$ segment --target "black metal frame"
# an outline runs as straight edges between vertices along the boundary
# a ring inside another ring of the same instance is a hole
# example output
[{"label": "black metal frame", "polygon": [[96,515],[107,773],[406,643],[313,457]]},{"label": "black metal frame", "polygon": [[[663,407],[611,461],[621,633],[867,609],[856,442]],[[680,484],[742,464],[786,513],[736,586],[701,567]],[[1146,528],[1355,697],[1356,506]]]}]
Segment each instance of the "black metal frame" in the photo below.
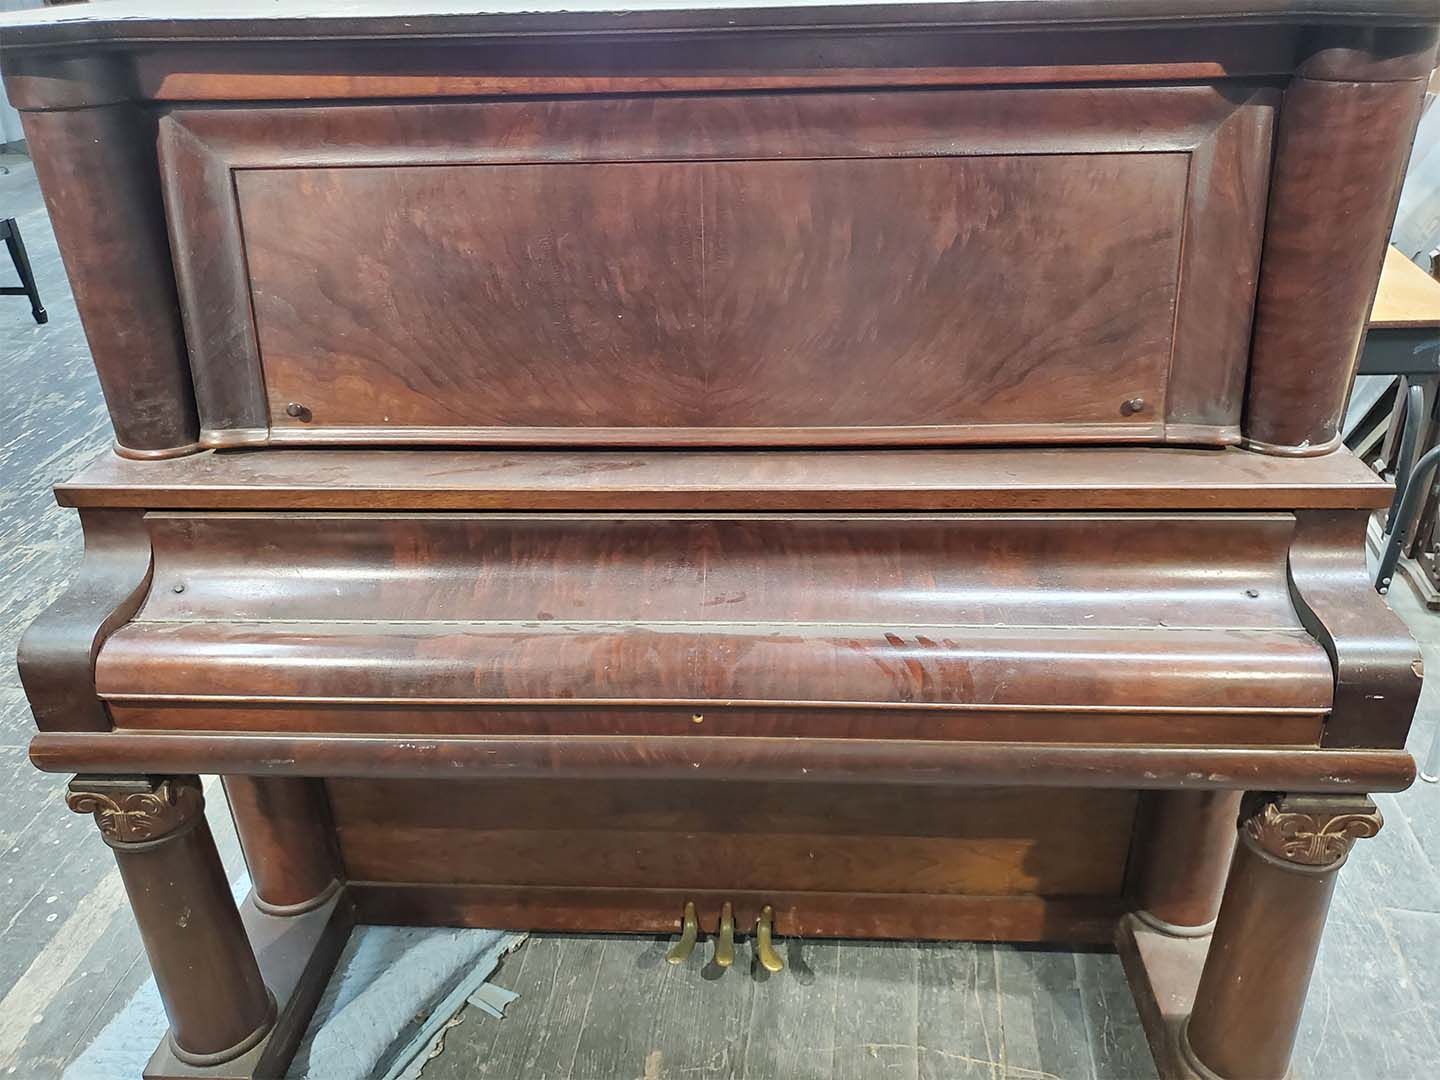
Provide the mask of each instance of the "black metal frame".
[{"label": "black metal frame", "polygon": [[1418,386],[1410,386],[1405,403],[1405,410],[1399,421],[1403,424],[1400,449],[1396,459],[1395,494],[1385,522],[1381,554],[1374,587],[1383,595],[1388,593],[1404,543],[1415,523],[1415,518],[1436,466],[1440,464],[1440,444],[1430,449],[1411,467],[1406,467],[1413,453],[1421,429],[1425,423],[1423,390]]},{"label": "black metal frame", "polygon": [[38,325],[48,322],[48,314],[40,300],[35,280],[16,220],[12,218],[0,219],[0,236],[4,241],[21,282],[20,286],[0,286],[0,296],[23,295],[30,299],[33,318]]}]

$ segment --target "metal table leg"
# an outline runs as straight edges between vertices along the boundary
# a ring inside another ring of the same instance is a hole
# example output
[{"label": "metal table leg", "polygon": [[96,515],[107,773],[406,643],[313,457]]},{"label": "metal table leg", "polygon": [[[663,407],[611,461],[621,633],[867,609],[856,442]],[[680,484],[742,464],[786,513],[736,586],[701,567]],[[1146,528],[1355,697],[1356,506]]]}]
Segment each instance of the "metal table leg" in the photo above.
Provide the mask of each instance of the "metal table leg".
[{"label": "metal table leg", "polygon": [[1437,730],[1424,761],[1420,767],[1420,776],[1422,780],[1431,783],[1440,782],[1440,730]]}]

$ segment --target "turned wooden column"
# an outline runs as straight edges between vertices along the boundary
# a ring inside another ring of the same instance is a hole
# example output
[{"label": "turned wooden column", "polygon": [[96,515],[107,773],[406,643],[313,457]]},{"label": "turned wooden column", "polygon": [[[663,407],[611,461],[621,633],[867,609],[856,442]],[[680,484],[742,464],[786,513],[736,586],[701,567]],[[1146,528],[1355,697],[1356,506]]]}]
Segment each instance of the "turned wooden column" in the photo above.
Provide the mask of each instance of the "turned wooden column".
[{"label": "turned wooden column", "polygon": [[1340,442],[1340,428],[1435,53],[1434,29],[1357,30],[1338,27],[1319,30],[1306,43],[1308,53],[1286,89],[1279,118],[1257,297],[1242,435],[1249,448],[1276,454],[1316,454],[1330,451]]},{"label": "turned wooden column", "polygon": [[341,885],[342,874],[323,782],[318,780],[235,776],[222,778],[253,885],[255,905],[270,915],[295,916],[323,904]]},{"label": "turned wooden column", "polygon": [[1136,872],[1131,886],[1137,917],[1155,929],[1173,936],[1195,937],[1210,933],[1217,915],[1235,845],[1235,822],[1241,797],[1239,792],[1209,791],[1148,792],[1142,796],[1143,823],[1135,849]]},{"label": "turned wooden column", "polygon": [[1216,1076],[1231,1080],[1282,1080],[1288,1067],[1336,877],[1356,838],[1375,836],[1383,821],[1374,804],[1364,796],[1257,795],[1245,797],[1233,864],[1181,1048],[1190,1065],[1202,1076]]},{"label": "turned wooden column", "polygon": [[125,778],[79,776],[68,786],[67,803],[74,812],[91,813],[115,856],[170,1023],[170,1048],[181,1061],[201,1068],[231,1060],[258,1044],[273,1027],[276,1003],[264,984],[205,818],[203,797],[197,777]]},{"label": "turned wooden column", "polygon": [[126,60],[104,49],[72,55],[30,53],[6,58],[5,85],[20,116],[114,429],[118,454],[139,458],[168,457],[197,451],[199,425],[168,237],[160,179],[155,111],[133,100],[135,80]]}]

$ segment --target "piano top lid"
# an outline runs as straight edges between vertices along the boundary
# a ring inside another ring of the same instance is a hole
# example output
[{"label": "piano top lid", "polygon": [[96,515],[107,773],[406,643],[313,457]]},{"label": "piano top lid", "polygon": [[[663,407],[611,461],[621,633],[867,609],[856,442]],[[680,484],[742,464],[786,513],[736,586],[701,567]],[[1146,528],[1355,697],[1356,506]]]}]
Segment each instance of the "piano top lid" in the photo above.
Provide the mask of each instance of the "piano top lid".
[{"label": "piano top lid", "polygon": [[135,41],[419,38],[631,31],[684,31],[907,26],[1046,27],[1068,24],[1219,24],[1245,22],[1418,25],[1440,21],[1440,0],[950,0],[936,3],[878,2],[871,0],[727,0],[717,3],[692,0],[402,0],[117,0],[13,13],[0,18],[0,44],[5,47]]}]

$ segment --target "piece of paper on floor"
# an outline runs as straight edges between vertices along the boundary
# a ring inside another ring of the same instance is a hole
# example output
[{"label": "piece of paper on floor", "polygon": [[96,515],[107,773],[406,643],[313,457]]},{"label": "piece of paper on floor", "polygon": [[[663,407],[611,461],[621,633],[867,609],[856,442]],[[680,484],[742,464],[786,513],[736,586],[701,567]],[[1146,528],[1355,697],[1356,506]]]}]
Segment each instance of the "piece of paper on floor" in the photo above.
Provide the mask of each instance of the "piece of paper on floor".
[{"label": "piece of paper on floor", "polygon": [[469,1004],[474,1005],[497,1019],[504,1019],[504,1010],[520,996],[515,992],[490,982],[485,982],[467,999]]}]

